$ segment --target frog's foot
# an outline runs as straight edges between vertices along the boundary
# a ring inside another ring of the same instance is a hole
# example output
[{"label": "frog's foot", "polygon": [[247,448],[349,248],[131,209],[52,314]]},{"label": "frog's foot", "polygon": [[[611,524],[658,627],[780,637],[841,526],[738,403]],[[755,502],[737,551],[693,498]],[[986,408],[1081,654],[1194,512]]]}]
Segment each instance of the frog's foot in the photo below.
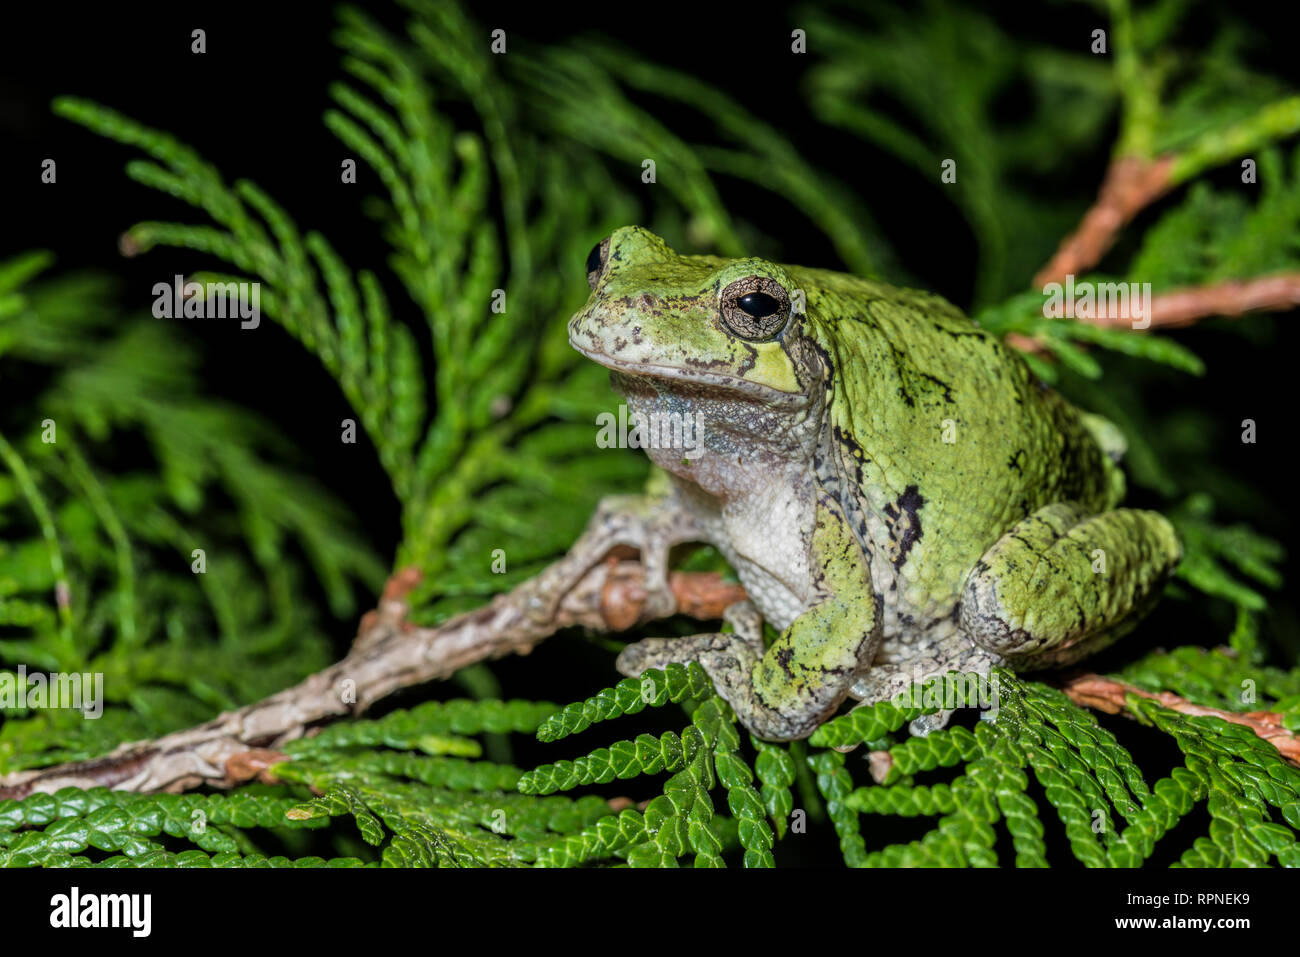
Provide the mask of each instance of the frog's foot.
[{"label": "frog's foot", "polygon": [[[918,716],[909,725],[910,734],[921,736],[945,727],[957,707],[970,698],[969,692],[974,690],[979,701],[991,700],[987,685],[992,668],[1002,663],[1002,659],[977,645],[966,636],[954,630],[946,634],[924,636],[905,642],[898,639],[886,639],[872,667],[852,685],[849,694],[860,701],[860,706],[868,706],[883,701],[894,701],[928,679],[955,671],[963,676],[960,686],[946,681],[932,692],[942,707],[937,713]],[[972,681],[977,683],[976,689],[969,688]]]},{"label": "frog's foot", "polygon": [[751,601],[747,599],[729,605],[723,612],[723,619],[733,627],[735,635],[751,646],[760,657],[764,652],[762,615]]},{"label": "frog's foot", "polygon": [[616,661],[616,669],[627,677],[638,677],[648,669],[662,669],[666,664],[699,661],[704,653],[720,651],[730,643],[749,648],[756,660],[763,652],[763,634],[762,615],[748,599],[730,604],[723,612],[723,618],[734,628],[734,633],[705,633],[683,638],[650,638],[636,642],[625,647]]},{"label": "frog's foot", "polygon": [[586,529],[565,556],[532,580],[526,603],[527,614],[536,621],[545,621],[553,617],[562,600],[592,568],[604,561],[615,548],[624,547],[638,550],[644,573],[645,602],[644,619],[667,617],[676,610],[676,601],[668,584],[668,553],[674,545],[703,539],[693,515],[671,495],[610,496],[601,500]]},{"label": "frog's foot", "polygon": [[625,676],[635,678],[652,669],[662,670],[666,665],[674,663],[684,664],[694,661],[699,661],[702,655],[708,652],[720,650],[732,643],[744,648],[743,642],[737,641],[736,636],[722,633],[703,633],[694,636],[674,638],[661,637],[649,638],[627,645],[616,658],[615,668]]},{"label": "frog's foot", "polygon": [[843,697],[843,690],[829,686],[806,685],[800,689],[808,700],[795,702],[793,706],[769,703],[754,680],[755,671],[765,663],[761,649],[736,633],[707,633],[683,638],[650,638],[627,646],[618,657],[616,666],[622,674],[635,678],[650,668],[662,668],[669,663],[698,662],[710,678],[718,694],[732,707],[741,723],[751,732],[766,740],[781,741],[807,737]]},{"label": "frog's foot", "polygon": [[1069,502],[1042,507],[1011,528],[978,562],[962,593],[959,625],[975,642],[1023,671],[1067,665],[1106,646],[1130,628],[1154,602],[1182,555],[1174,527],[1159,513],[1121,508],[1092,516]]},{"label": "frog's foot", "polygon": [[750,676],[761,655],[761,634],[758,647],[741,635],[726,633],[705,633],[682,638],[648,638],[625,647],[616,660],[617,671],[629,677],[638,677],[648,669],[661,669],[670,663],[698,662],[712,680],[719,695],[731,705],[746,726],[757,733],[778,728],[784,730],[786,722],[781,714],[758,703],[751,686]]}]

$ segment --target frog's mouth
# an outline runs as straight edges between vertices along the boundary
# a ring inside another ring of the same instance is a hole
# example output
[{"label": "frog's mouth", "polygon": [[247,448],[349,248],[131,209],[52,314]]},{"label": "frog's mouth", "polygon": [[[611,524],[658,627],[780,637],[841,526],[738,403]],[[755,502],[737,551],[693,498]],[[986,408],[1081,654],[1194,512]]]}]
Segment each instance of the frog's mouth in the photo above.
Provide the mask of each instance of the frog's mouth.
[{"label": "frog's mouth", "polygon": [[802,393],[791,393],[724,373],[665,365],[635,362],[614,358],[605,353],[577,345],[570,339],[573,348],[586,357],[611,370],[611,382],[616,390],[625,394],[631,391],[642,391],[647,387],[654,388],[652,380],[669,383],[668,388],[675,391],[689,390],[704,392],[719,392],[793,410],[802,408],[808,404],[808,397]]}]

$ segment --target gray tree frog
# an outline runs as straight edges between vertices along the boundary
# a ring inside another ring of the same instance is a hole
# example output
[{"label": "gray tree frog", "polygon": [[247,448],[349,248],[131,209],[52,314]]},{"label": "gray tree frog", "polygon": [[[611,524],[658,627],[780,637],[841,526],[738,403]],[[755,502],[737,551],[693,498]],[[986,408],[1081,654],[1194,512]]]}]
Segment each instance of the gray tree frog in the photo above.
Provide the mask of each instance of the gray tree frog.
[{"label": "gray tree frog", "polygon": [[[640,548],[653,602],[671,609],[666,558],[672,545],[694,541],[714,544],[733,565],[751,600],[727,610],[734,632],[644,640],[626,647],[616,665],[629,676],[672,662],[698,661],[748,729],[765,740],[805,738],[849,696],[865,701],[885,700],[916,680],[951,670],[986,672],[996,664],[1029,670],[1069,664],[1116,640],[1151,607],[1182,554],[1173,526],[1158,513],[1116,507],[1123,496],[1122,439],[1110,422],[1082,412],[1038,381],[1016,353],[940,297],[824,270],[779,265],[762,260],[680,255],[644,228],[627,226],[597,246],[588,261],[589,301],[568,323],[571,345],[610,370],[613,386],[642,415],[696,415],[703,447],[686,457],[679,448],[646,449],[668,478],[660,492],[603,501],[585,536],[587,542]],[[759,615],[781,631],[765,648]],[[921,734],[947,720],[943,714],[912,726]]]}]

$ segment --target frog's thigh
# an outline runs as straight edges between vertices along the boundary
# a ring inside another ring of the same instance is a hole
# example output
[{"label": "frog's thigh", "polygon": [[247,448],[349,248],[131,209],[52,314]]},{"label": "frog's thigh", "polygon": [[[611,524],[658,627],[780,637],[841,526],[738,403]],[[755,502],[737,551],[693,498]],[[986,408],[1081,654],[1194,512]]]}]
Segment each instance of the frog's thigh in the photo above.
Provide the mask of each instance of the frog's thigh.
[{"label": "frog's thigh", "polygon": [[972,572],[961,597],[960,626],[978,645],[1007,658],[1017,669],[1062,666],[1093,652],[1121,635],[1151,606],[1182,555],[1173,526],[1159,513],[1121,508],[1090,516],[1075,504],[1059,503],[1042,508],[1015,525],[990,548]]}]

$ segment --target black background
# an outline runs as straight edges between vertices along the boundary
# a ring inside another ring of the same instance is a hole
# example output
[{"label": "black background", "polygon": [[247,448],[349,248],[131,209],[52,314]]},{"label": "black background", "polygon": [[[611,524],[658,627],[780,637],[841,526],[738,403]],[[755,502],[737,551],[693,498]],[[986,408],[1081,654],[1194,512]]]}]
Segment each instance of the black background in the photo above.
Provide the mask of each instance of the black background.
[{"label": "black background", "polygon": [[[416,876],[399,872],[301,870],[289,875],[270,870],[100,871],[46,869],[22,874],[8,870],[6,930],[15,947],[40,938],[51,943],[115,944],[133,952],[138,948],[250,950],[280,943],[316,952],[344,946],[367,953],[409,939],[441,951],[469,939],[520,951],[540,940],[557,948],[569,946],[579,925],[584,952],[630,939],[641,945],[634,953],[677,947],[684,931],[698,952],[740,948],[776,952],[790,946],[794,929],[812,926],[828,948],[934,947],[959,939],[968,944],[1014,939],[1053,944],[1064,937],[1125,939],[1131,949],[1159,944],[1182,948],[1192,938],[1221,952],[1284,939],[1291,931],[1289,897],[1275,874],[1263,871],[1094,871],[1066,880],[1058,872],[1000,871],[992,881],[962,870],[932,870],[882,882],[878,874],[815,874],[790,871],[763,874],[761,886],[742,886],[725,871],[622,871],[614,884],[604,871],[575,869],[546,876],[540,889],[535,874],[520,870],[439,871]],[[152,934],[139,940],[126,929],[50,929],[51,897],[68,895],[75,885],[80,894],[151,893]],[[1247,918],[1249,929],[1117,930],[1116,918]],[[1150,906],[1130,902],[1130,895],[1156,897],[1240,894],[1233,903]]]},{"label": "black background", "polygon": [[[198,213],[127,179],[121,167],[138,154],[51,115],[48,102],[59,93],[89,97],[189,143],[231,180],[250,177],[286,208],[303,229],[321,229],[351,266],[382,270],[387,251],[374,225],[361,214],[357,188],[340,185],[338,171],[344,149],[321,124],[328,82],[342,77],[330,35],[336,23],[331,5],[229,2],[216,4],[98,6],[38,5],[6,10],[0,92],[0,258],[39,247],[57,252],[59,270],[98,267],[120,276],[124,303],[147,310],[155,282],[195,269],[197,256],[163,248],[130,260],[117,252],[118,235],[140,219],[202,222]],[[955,208],[913,171],[890,158],[819,130],[798,96],[805,58],[786,56],[795,16],[746,4],[732,9],[694,4],[589,4],[473,5],[471,14],[485,32],[503,27],[513,51],[593,32],[613,37],[660,62],[697,73],[806,146],[811,161],[858,188],[918,283],[969,307],[975,260],[975,242]],[[337,425],[350,411],[330,376],[276,325],[266,321],[251,340],[233,323],[191,323],[186,332],[201,341],[207,389],[271,418],[303,450],[313,472],[357,512],[380,554],[391,555],[398,541],[398,511],[380,467],[366,445],[340,446]],[[1188,404],[1209,412],[1215,447],[1260,492],[1251,519],[1257,527],[1289,544],[1294,539],[1293,486],[1295,316],[1246,320],[1275,328],[1269,348],[1200,328],[1176,334],[1210,363],[1208,376],[1156,401]],[[1083,4],[990,5],[986,9],[1013,34],[1084,49],[1102,16]],[[534,696],[538,668],[548,673],[547,697],[562,701],[594,691],[587,676],[567,681],[574,652],[552,641],[531,656],[494,665],[509,695]],[[1260,20],[1250,65],[1296,82],[1293,51],[1278,24]],[[782,239],[789,260],[832,268],[840,265],[822,237],[778,218],[768,230]],[[1071,179],[1058,185],[1085,207],[1106,169],[1108,143],[1094,153],[1070,158]],[[1201,5],[1181,36],[1192,47],[1212,36],[1223,17],[1251,17],[1252,11]],[[1171,612],[1168,624],[1192,641],[1204,640],[1206,629]],[[1290,603],[1279,600],[1271,631],[1295,635]],[[400,34],[404,13],[379,3],[369,11]],[[0,418],[28,398],[0,381]],[[1239,424],[1246,417],[1259,423],[1259,445],[1241,446]],[[57,159],[58,185],[40,184],[41,160]],[[1182,193],[1144,213],[1131,230],[1139,232]],[[207,54],[190,53],[190,31],[207,30]],[[336,623],[340,652],[354,633],[354,621]],[[723,191],[724,202],[751,202],[749,194]],[[583,284],[583,263],[573,263],[572,282]]]}]

